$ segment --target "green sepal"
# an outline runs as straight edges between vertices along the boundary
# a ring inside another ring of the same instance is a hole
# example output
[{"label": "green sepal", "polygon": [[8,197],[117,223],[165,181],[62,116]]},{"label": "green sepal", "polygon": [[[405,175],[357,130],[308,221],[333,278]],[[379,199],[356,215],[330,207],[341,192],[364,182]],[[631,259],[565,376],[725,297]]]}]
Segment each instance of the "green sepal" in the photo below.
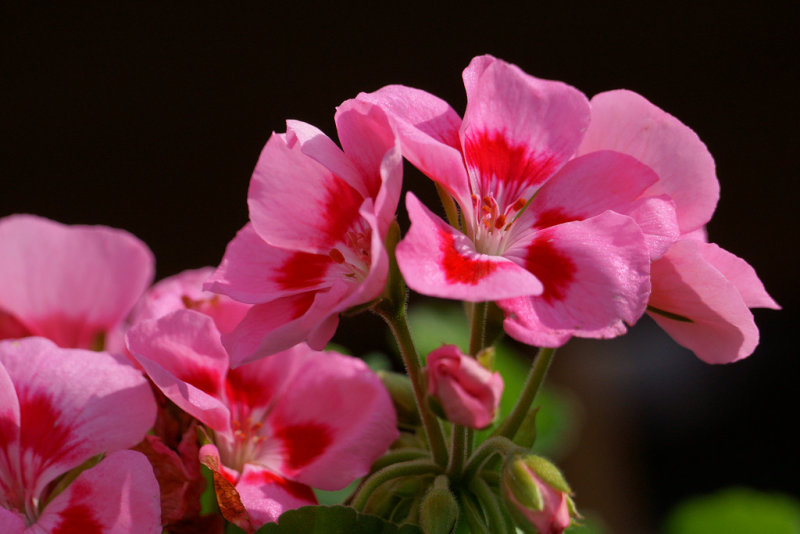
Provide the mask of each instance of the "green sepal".
[{"label": "green sepal", "polygon": [[544,500],[538,485],[534,479],[524,459],[518,457],[514,457],[506,463],[503,472],[503,486],[521,506],[529,509],[540,510],[544,509]]},{"label": "green sepal", "polygon": [[536,417],[540,407],[538,406],[528,411],[514,437],[513,442],[518,445],[527,449],[532,448],[535,442],[537,436]]},{"label": "green sepal", "polygon": [[479,364],[484,368],[490,371],[494,371],[494,364],[496,353],[494,346],[486,347],[477,353],[476,358]]},{"label": "green sepal", "polygon": [[557,490],[570,495],[574,494],[560,471],[552,462],[542,457],[534,455],[529,455],[523,459],[527,465],[544,483]]},{"label": "green sepal", "polygon": [[421,528],[424,534],[449,534],[453,530],[459,514],[459,507],[455,497],[449,488],[449,482],[446,476],[439,475],[421,502],[419,519]]}]

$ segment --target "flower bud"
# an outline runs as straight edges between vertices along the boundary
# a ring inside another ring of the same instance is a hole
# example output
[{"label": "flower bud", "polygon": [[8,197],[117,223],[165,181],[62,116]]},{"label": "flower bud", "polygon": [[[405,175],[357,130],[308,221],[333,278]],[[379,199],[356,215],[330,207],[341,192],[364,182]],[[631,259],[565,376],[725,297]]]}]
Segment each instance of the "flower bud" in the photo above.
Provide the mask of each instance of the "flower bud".
[{"label": "flower bud", "polygon": [[528,532],[537,532],[541,534],[560,534],[570,526],[572,516],[577,516],[571,497],[572,492],[558,469],[546,459],[532,455],[522,457],[513,457],[507,461],[503,471],[502,481],[503,495],[510,513],[518,525]]},{"label": "flower bud", "polygon": [[439,401],[448,420],[471,428],[483,428],[491,423],[498,408],[503,388],[503,380],[498,372],[493,373],[483,367],[475,359],[464,355],[455,345],[445,345],[428,354],[426,372],[428,394]]},{"label": "flower bud", "polygon": [[452,530],[458,516],[458,505],[454,496],[448,486],[448,480],[446,476],[440,475],[434,482],[431,488],[425,496],[421,504],[420,513],[420,526],[424,534],[449,534]]}]

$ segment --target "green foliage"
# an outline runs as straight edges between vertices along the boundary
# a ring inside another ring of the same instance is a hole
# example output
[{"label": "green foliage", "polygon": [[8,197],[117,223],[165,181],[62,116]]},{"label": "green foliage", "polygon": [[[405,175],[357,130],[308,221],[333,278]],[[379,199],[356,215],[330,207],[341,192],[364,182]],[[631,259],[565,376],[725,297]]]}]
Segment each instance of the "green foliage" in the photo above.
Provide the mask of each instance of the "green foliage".
[{"label": "green foliage", "polygon": [[784,495],[762,493],[751,489],[741,488],[730,488],[711,495],[691,499],[679,505],[668,518],[664,530],[666,534],[800,534],[800,502]]},{"label": "green foliage", "polygon": [[256,534],[421,534],[420,528],[408,524],[400,526],[377,517],[356,512],[353,508],[342,506],[307,506],[294,510],[288,511],[281,515],[278,522],[266,524],[258,530]]}]

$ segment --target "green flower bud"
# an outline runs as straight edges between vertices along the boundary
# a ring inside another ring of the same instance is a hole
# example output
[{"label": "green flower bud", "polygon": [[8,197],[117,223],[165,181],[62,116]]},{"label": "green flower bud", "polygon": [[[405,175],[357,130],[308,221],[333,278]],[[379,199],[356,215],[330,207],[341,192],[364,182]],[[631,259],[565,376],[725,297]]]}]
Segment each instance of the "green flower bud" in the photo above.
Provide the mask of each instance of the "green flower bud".
[{"label": "green flower bud", "polygon": [[458,517],[459,508],[455,497],[448,487],[449,483],[446,476],[440,475],[436,479],[421,503],[420,510],[420,526],[424,534],[448,534],[452,532]]}]

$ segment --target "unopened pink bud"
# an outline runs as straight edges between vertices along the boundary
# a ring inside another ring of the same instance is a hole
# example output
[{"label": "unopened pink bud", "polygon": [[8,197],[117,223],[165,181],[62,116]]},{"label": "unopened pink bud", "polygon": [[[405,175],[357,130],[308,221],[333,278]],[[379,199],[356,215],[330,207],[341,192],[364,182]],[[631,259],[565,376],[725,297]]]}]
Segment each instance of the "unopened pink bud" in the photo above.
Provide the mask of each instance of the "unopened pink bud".
[{"label": "unopened pink bud", "polygon": [[556,467],[544,458],[533,455],[508,461],[503,472],[503,492],[509,511],[519,525],[525,527],[534,527],[539,534],[560,534],[571,525],[571,517],[576,514],[571,498],[569,487]]}]

